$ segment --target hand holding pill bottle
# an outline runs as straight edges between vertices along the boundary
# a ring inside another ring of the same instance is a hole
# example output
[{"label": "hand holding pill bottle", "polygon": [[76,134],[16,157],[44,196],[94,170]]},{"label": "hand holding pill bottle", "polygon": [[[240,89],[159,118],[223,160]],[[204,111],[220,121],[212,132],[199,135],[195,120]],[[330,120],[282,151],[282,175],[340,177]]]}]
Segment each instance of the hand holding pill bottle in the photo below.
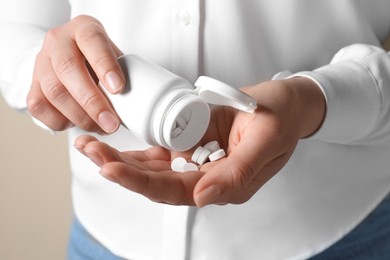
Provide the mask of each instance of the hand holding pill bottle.
[{"label": "hand holding pill bottle", "polygon": [[[214,79],[202,76],[193,84],[165,69],[155,64],[150,63],[135,55],[124,55],[118,59],[126,79],[126,83],[124,91],[118,94],[112,94],[106,91],[107,96],[126,127],[144,141],[151,145],[160,146],[176,151],[185,151],[190,149],[201,140],[208,126],[210,118],[210,109],[209,104],[230,106],[249,113],[253,113],[257,107],[256,100],[244,93],[226,84]],[[103,90],[107,89],[101,84]]]},{"label": "hand holding pill bottle", "polygon": [[[248,200],[287,163],[294,150],[299,139],[313,134],[318,128],[324,116],[325,104],[321,90],[310,79],[298,77],[293,77],[281,80],[273,80],[240,89],[258,104],[258,108],[252,113],[233,108],[227,101],[227,106],[214,106],[210,111],[210,118],[206,131],[201,131],[199,143],[190,143],[191,149],[181,151],[167,148],[162,145],[154,146],[145,151],[136,151],[120,152],[100,142],[94,138],[83,136],[79,137],[76,141],[79,147],[85,147],[83,152],[101,167],[101,174],[106,178],[119,184],[128,189],[141,194],[152,200],[177,205],[195,205],[200,207],[211,204],[243,203]],[[181,122],[172,120],[167,128],[172,134],[167,137],[171,138],[176,127],[180,127]],[[213,92],[208,92],[208,98],[215,97]],[[190,86],[187,91],[195,96]],[[182,114],[175,111],[175,116]],[[97,154],[100,159],[96,160]]]},{"label": "hand holding pill bottle", "polygon": [[[82,15],[77,17],[60,27],[49,30],[44,40],[42,48],[36,57],[33,79],[27,99],[27,104],[29,112],[35,119],[39,126],[55,131],[62,131],[75,126],[89,132],[104,133],[114,133],[120,125],[120,120],[107,99],[96,85],[95,78],[104,83],[110,93],[118,93],[122,91],[124,86],[124,76],[117,59],[122,53],[119,49],[110,39],[101,23],[91,16]],[[93,38],[94,44],[89,41]]]}]

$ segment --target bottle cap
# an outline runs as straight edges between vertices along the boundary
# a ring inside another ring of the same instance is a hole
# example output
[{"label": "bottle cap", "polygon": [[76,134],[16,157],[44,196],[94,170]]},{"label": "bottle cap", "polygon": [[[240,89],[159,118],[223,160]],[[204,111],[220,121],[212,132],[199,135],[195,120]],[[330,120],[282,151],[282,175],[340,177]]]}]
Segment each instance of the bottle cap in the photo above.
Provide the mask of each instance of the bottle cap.
[{"label": "bottle cap", "polygon": [[217,105],[230,106],[242,111],[252,113],[256,110],[257,106],[257,101],[245,93],[242,92],[221,81],[205,76],[200,76],[194,85],[198,88],[195,90],[200,98],[211,104]]},{"label": "bottle cap", "polygon": [[192,90],[186,89],[179,89],[168,94],[166,99],[162,101],[159,109],[157,109],[154,126],[156,139],[159,144],[168,149],[178,151],[185,151],[190,149],[200,141],[208,127],[210,118],[210,111],[209,104],[230,106],[242,111],[253,113],[257,107],[257,101],[250,96],[220,81],[202,75],[195,83],[196,89]]}]

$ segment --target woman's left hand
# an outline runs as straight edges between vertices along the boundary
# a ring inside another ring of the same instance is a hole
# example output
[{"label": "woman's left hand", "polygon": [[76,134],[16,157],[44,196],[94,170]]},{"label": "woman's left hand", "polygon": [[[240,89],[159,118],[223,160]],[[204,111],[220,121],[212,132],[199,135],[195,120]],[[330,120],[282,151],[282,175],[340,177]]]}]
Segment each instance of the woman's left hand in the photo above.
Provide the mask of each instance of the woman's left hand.
[{"label": "woman's left hand", "polygon": [[227,107],[216,107],[212,113],[209,127],[199,146],[215,139],[226,152],[227,156],[217,161],[205,163],[196,171],[178,173],[171,170],[171,161],[176,157],[180,156],[190,160],[193,150],[179,153],[170,151],[160,147],[153,147],[144,151],[129,151],[121,152],[90,136],[81,136],[75,142],[75,146],[101,168],[101,174],[108,179],[134,192],[141,194],[150,199],[157,202],[178,205],[194,205],[201,207],[210,204],[239,204],[247,201],[286,164],[293,152],[299,139],[313,134],[320,126],[325,114],[325,101],[322,93],[312,80],[298,77],[288,79],[261,83],[255,86],[241,89],[256,99],[258,103],[258,108],[253,114],[243,112]]}]

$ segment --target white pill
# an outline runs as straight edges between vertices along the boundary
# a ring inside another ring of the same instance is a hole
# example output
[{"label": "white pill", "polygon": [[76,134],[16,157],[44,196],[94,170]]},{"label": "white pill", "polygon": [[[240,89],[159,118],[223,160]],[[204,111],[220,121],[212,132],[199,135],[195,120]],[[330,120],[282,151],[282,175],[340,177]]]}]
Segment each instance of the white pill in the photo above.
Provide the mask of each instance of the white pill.
[{"label": "white pill", "polygon": [[201,165],[205,163],[208,159],[208,157],[212,152],[209,150],[203,147],[201,152],[196,162]]},{"label": "white pill", "polygon": [[216,141],[213,141],[209,142],[203,146],[204,148],[210,150],[208,151],[214,152],[220,149],[219,143]]},{"label": "white pill", "polygon": [[184,168],[184,166],[187,162],[185,158],[181,157],[178,157],[173,160],[172,159],[171,165],[171,169],[174,171],[178,172],[182,172]]},{"label": "white pill", "polygon": [[182,172],[193,171],[198,171],[198,166],[193,163],[189,162],[185,163],[187,164],[184,164]]},{"label": "white pill", "polygon": [[177,115],[176,121],[177,125],[183,130],[186,128],[187,124],[187,123],[184,118],[180,115],[178,117]]},{"label": "white pill", "polygon": [[204,148],[201,146],[197,147],[196,149],[192,155],[191,159],[193,162],[197,162],[199,157],[202,152]]},{"label": "white pill", "polygon": [[222,149],[220,149],[216,151],[209,155],[209,159],[210,161],[214,161],[218,160],[222,158],[226,155],[225,151]]},{"label": "white pill", "polygon": [[178,127],[174,129],[171,133],[172,138],[174,138],[180,135],[183,131],[180,127]]}]

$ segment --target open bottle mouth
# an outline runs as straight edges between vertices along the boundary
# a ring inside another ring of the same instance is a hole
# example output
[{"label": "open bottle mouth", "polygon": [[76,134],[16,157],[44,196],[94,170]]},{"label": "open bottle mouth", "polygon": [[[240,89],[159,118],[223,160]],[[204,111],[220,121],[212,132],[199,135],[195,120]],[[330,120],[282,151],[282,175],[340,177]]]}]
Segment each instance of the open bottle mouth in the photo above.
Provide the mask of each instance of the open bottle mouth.
[{"label": "open bottle mouth", "polygon": [[[210,109],[208,104],[197,96],[193,95],[189,96],[186,96],[180,99],[170,110],[167,115],[163,124],[163,134],[164,140],[170,148],[171,146],[173,150],[182,151],[189,150],[197,144],[203,136],[209,126],[210,116]],[[182,129],[181,133],[175,136],[173,132],[177,128]],[[183,125],[182,118],[189,115],[189,119]]]},{"label": "open bottle mouth", "polygon": [[154,134],[158,143],[162,146],[170,150],[181,151],[189,150],[198,143],[203,136],[208,127],[210,118],[210,109],[208,104],[193,92],[193,90],[185,89],[179,89],[169,93],[156,109],[153,125]]}]

